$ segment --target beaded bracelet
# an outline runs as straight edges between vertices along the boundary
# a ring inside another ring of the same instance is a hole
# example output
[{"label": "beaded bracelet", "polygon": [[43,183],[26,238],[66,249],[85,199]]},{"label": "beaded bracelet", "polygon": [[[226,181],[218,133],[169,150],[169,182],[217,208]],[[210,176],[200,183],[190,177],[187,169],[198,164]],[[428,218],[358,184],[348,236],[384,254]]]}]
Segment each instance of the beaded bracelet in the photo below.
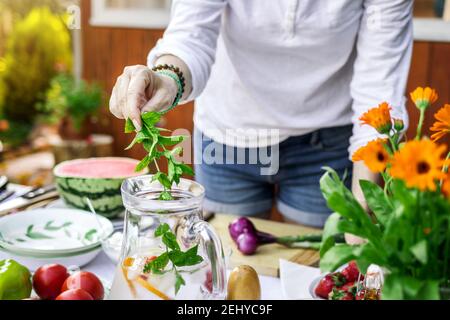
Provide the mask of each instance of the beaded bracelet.
[{"label": "beaded bracelet", "polygon": [[175,74],[169,71],[162,70],[158,70],[157,73],[163,75],[167,76],[171,78],[177,83],[178,91],[174,101],[170,107],[166,110],[163,112],[165,113],[171,110],[178,105],[178,104],[182,97],[183,93],[183,86],[177,74]]},{"label": "beaded bracelet", "polygon": [[156,72],[164,70],[168,70],[173,72],[177,75],[182,86],[182,94],[184,94],[185,90],[185,80],[183,72],[179,69],[180,68],[173,65],[163,64],[162,65],[158,65],[152,68],[152,71]]}]

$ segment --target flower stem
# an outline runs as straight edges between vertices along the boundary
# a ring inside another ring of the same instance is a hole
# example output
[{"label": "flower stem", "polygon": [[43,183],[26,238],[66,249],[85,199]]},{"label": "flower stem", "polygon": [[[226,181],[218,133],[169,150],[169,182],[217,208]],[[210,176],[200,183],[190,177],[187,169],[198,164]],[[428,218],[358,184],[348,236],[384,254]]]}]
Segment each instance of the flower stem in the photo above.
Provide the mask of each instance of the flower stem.
[{"label": "flower stem", "polygon": [[424,108],[420,108],[420,115],[419,122],[417,128],[416,140],[420,140],[422,135],[422,131],[423,125],[425,118],[425,113],[426,109]]}]

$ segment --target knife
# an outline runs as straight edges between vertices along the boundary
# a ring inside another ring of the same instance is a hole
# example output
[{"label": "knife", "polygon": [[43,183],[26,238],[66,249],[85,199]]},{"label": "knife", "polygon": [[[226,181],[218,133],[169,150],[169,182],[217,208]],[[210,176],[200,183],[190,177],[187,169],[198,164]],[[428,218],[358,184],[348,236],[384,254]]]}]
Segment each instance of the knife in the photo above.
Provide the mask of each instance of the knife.
[{"label": "knife", "polygon": [[19,197],[13,199],[0,204],[0,217],[8,214],[14,211],[24,207],[47,199],[54,198],[58,197],[58,193],[54,185],[50,185],[43,187],[35,188]]}]

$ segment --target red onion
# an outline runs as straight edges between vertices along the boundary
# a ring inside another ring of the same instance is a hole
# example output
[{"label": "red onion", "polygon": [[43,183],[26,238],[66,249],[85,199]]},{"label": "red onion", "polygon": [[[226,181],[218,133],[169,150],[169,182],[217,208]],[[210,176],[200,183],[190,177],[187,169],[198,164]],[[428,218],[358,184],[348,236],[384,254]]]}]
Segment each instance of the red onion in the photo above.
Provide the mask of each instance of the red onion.
[{"label": "red onion", "polygon": [[[287,236],[277,237],[271,234],[257,230],[253,223],[247,217],[240,217],[229,224],[229,232],[231,237],[238,247],[239,251],[246,255],[250,255],[256,252],[259,245],[277,243],[288,247],[292,247],[317,249],[320,245],[322,238],[322,234],[310,234],[295,236]],[[339,243],[344,242],[344,234],[338,234],[333,237],[335,237],[335,241]]]},{"label": "red onion", "polygon": [[242,233],[247,232],[255,233],[256,229],[254,225],[249,219],[244,217],[240,217],[234,221],[229,225],[229,231],[230,235],[236,243],[237,239]]},{"label": "red onion", "polygon": [[237,239],[236,241],[239,251],[245,255],[251,255],[255,253],[258,247],[259,242],[257,237],[255,233],[245,232],[241,234],[240,234]]}]

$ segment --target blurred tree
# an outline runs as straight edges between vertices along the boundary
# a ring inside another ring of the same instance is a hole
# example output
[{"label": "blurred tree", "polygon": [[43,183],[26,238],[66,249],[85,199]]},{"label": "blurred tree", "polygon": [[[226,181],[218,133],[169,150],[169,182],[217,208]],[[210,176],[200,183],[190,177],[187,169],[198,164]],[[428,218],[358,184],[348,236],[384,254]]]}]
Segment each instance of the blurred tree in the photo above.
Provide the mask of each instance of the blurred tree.
[{"label": "blurred tree", "polygon": [[16,24],[8,40],[6,54],[0,67],[3,65],[3,72],[0,68],[0,81],[3,81],[3,98],[2,106],[0,106],[0,114],[12,123],[18,122],[22,125],[27,124],[31,126],[37,114],[36,109],[36,104],[43,101],[45,93],[49,86],[50,80],[60,71],[67,71],[71,69],[72,61],[70,34],[62,17],[54,14],[47,8],[35,8],[23,19]]}]

